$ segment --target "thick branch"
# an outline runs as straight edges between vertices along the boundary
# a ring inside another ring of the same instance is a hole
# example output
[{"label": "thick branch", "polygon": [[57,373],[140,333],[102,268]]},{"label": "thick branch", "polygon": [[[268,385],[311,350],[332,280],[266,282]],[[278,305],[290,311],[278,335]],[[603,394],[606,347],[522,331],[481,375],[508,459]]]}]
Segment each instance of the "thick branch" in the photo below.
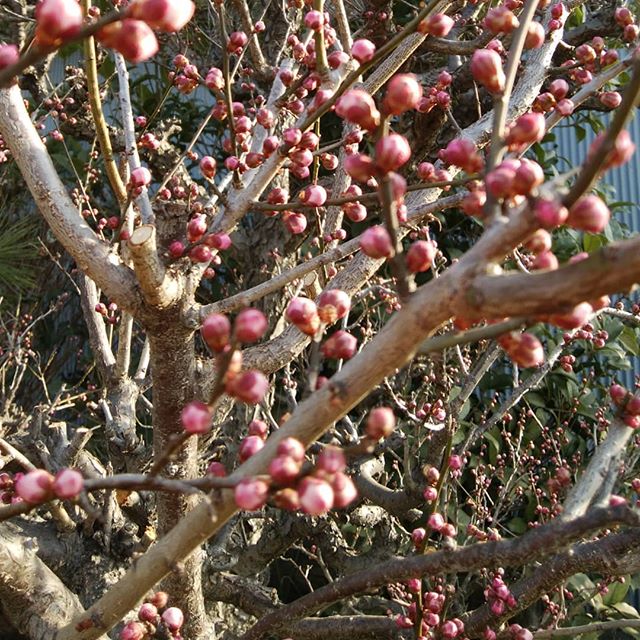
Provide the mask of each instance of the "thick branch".
[{"label": "thick branch", "polygon": [[159,257],[156,242],[156,231],[155,226],[147,224],[139,227],[132,233],[128,243],[135,271],[139,281],[143,296],[150,305],[160,308],[165,308],[170,306],[178,300],[181,294],[179,283],[175,275],[167,272]]},{"label": "thick branch", "polygon": [[107,296],[121,307],[132,312],[138,309],[141,301],[136,291],[135,280],[131,271],[122,265],[106,244],[101,241],[80,215],[70,198],[55,169],[46,148],[31,121],[18,87],[0,90],[0,131],[16,162],[39,209],[57,238],[85,273],[94,280]]}]

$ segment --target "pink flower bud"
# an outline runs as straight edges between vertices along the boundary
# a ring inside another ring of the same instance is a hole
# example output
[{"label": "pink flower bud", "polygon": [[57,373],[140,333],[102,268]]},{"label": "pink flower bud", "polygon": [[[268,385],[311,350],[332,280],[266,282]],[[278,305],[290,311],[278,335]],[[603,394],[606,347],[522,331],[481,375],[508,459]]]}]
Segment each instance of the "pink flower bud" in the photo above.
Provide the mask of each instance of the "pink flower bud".
[{"label": "pink flower bud", "polygon": [[453,620],[448,620],[443,622],[440,628],[440,632],[443,638],[456,638],[460,633],[458,627]]},{"label": "pink flower bud", "polygon": [[336,114],[351,124],[355,124],[366,130],[373,130],[380,124],[380,114],[371,95],[363,90],[357,89],[353,89],[344,93],[337,101],[335,107]]},{"label": "pink flower bud", "polygon": [[330,324],[346,316],[350,309],[351,305],[351,301],[348,295],[343,291],[336,289],[331,289],[323,292],[320,296],[318,302],[318,314],[323,323]]},{"label": "pink flower bud", "polygon": [[43,0],[36,5],[35,15],[36,21],[36,31],[35,36],[39,46],[45,48],[58,46],[63,41],[75,35],[81,28],[83,21],[82,9],[76,0]]},{"label": "pink flower bud", "polygon": [[575,306],[569,313],[561,314],[556,314],[549,316],[549,322],[554,325],[567,330],[580,328],[588,321],[593,311],[592,305],[587,302],[583,302]]},{"label": "pink flower bud", "polygon": [[199,167],[202,174],[207,178],[212,179],[216,175],[217,163],[213,157],[209,156],[203,156],[199,163]]},{"label": "pink flower bud", "polygon": [[[605,159],[603,165],[605,169],[621,166],[627,163],[631,158],[635,150],[635,146],[628,131],[622,130],[614,142],[614,146]],[[591,146],[588,153],[588,160],[600,155],[601,147],[605,137],[603,132],[596,137]]]},{"label": "pink flower bud", "polygon": [[632,24],[633,25],[628,25],[624,27],[623,34],[623,40],[630,43],[634,42],[638,37],[640,33],[640,29],[638,25]]},{"label": "pink flower bud", "polygon": [[406,255],[406,261],[408,270],[413,273],[423,272],[430,269],[437,253],[437,249],[432,241],[424,240],[419,240],[411,244]]},{"label": "pink flower bud", "polygon": [[448,462],[449,468],[455,471],[457,471],[461,469],[463,465],[463,459],[458,455],[451,455]]},{"label": "pink flower bud", "polygon": [[203,434],[208,432],[211,428],[211,413],[209,407],[204,403],[197,401],[193,401],[185,406],[181,413],[181,419],[184,430],[190,434]]},{"label": "pink flower bud", "polygon": [[283,221],[288,230],[293,234],[298,234],[302,233],[306,230],[307,226],[307,220],[304,214],[300,213],[292,212],[288,211],[283,213]]},{"label": "pink flower bud", "polygon": [[162,621],[167,628],[172,632],[176,632],[181,628],[184,623],[184,616],[180,608],[174,607],[170,607],[163,612],[161,616]]},{"label": "pink flower bud", "polygon": [[622,27],[633,24],[634,22],[634,18],[632,13],[629,8],[625,7],[616,7],[614,14],[614,18],[617,24]]},{"label": "pink flower bud", "polygon": [[324,448],[318,456],[316,464],[316,468],[324,473],[332,475],[336,473],[344,471],[346,467],[346,460],[342,449],[333,446],[329,446]]},{"label": "pink flower bud", "polygon": [[187,236],[190,242],[198,242],[207,231],[207,222],[205,214],[198,214],[189,220],[187,227]]},{"label": "pink flower bud", "polygon": [[144,640],[147,636],[147,630],[146,626],[136,621],[128,623],[123,627],[118,636],[119,640]]},{"label": "pink flower bud", "polygon": [[19,59],[19,51],[17,45],[0,45],[0,70],[15,64]]},{"label": "pink flower bud", "polygon": [[536,336],[525,332],[516,337],[514,343],[507,351],[513,362],[524,368],[539,366],[544,360],[544,351],[542,345]]},{"label": "pink flower bud", "polygon": [[144,61],[154,56],[157,52],[159,47],[157,39],[154,33],[147,23],[140,20],[126,19],[121,21],[109,24],[100,30],[97,35],[98,40],[105,46],[116,50],[128,60],[135,63]]},{"label": "pink flower bud", "polygon": [[245,47],[248,42],[248,37],[243,31],[237,31],[233,32],[229,35],[229,40],[227,44],[227,50],[231,53],[239,53]]},{"label": "pink flower bud", "polygon": [[311,185],[299,194],[299,199],[306,204],[317,207],[323,206],[327,199],[327,191],[320,185]]},{"label": "pink flower bud", "polygon": [[278,455],[286,456],[290,456],[296,461],[300,463],[305,460],[305,448],[302,442],[292,437],[286,437],[277,445],[277,451]]},{"label": "pink flower bud", "polygon": [[609,393],[611,397],[615,404],[620,405],[622,404],[626,397],[628,392],[624,387],[618,384],[612,384],[610,388]]},{"label": "pink flower bud", "polygon": [[610,219],[610,211],[606,205],[598,196],[592,195],[588,195],[579,199],[570,209],[567,224],[574,228],[593,233],[601,233],[607,225]]},{"label": "pink flower bud", "polygon": [[201,328],[201,334],[205,342],[213,351],[218,352],[222,351],[229,343],[231,332],[231,325],[227,317],[222,314],[211,314],[205,320]]},{"label": "pink flower bud", "polygon": [[494,170],[489,173],[485,178],[485,184],[487,192],[491,194],[497,199],[503,199],[511,197],[514,193],[515,170],[509,166],[504,166],[500,165]]},{"label": "pink flower bud", "polygon": [[544,182],[544,172],[538,163],[527,159],[523,159],[515,173],[512,185],[513,193],[521,195],[529,195],[533,190]]},{"label": "pink flower bud", "polygon": [[330,336],[324,343],[321,348],[322,353],[326,358],[335,359],[350,359],[357,352],[357,340],[354,336],[343,330],[339,330]]},{"label": "pink flower bud", "polygon": [[426,537],[426,530],[423,528],[415,528],[411,534],[411,538],[413,543],[416,548],[421,546]]},{"label": "pink flower bud", "polygon": [[259,436],[262,440],[266,440],[269,430],[268,425],[263,421],[258,419],[254,419],[249,423],[248,428],[248,434],[251,436]]},{"label": "pink flower bud", "polygon": [[436,488],[434,487],[428,487],[424,490],[423,495],[424,499],[428,502],[432,502],[437,499],[438,493]]},{"label": "pink flower bud", "polygon": [[489,92],[499,94],[503,92],[505,86],[506,78],[503,70],[502,61],[499,54],[492,50],[484,48],[476,50],[472,56],[471,67],[471,71],[475,80],[486,87]]},{"label": "pink flower bud", "polygon": [[566,97],[569,91],[569,85],[566,80],[562,79],[555,79],[549,86],[549,90],[558,101]]},{"label": "pink flower bud", "polygon": [[552,239],[550,234],[545,229],[539,229],[526,241],[525,245],[526,249],[536,254],[546,251],[550,251],[552,246]]},{"label": "pink flower bud", "polygon": [[345,508],[357,498],[357,490],[351,478],[342,472],[337,472],[331,481],[331,486],[334,492],[334,508]]},{"label": "pink flower bud", "polygon": [[409,110],[416,108],[422,96],[423,91],[422,87],[413,74],[398,74],[392,77],[388,84],[383,103],[384,108],[387,113],[393,115],[399,115]]},{"label": "pink flower bud", "polygon": [[368,155],[356,153],[351,155],[347,155],[344,160],[343,166],[347,174],[355,180],[361,182],[367,182],[374,174],[376,170],[374,162]]},{"label": "pink flower bud", "polygon": [[469,173],[473,173],[481,169],[484,164],[483,158],[479,155],[477,147],[471,140],[464,138],[458,138],[451,141],[444,150],[441,151],[439,155],[446,163],[457,166]]},{"label": "pink flower bud", "polygon": [[226,386],[226,391],[237,399],[248,404],[257,404],[261,402],[268,389],[269,384],[267,378],[260,372],[256,370],[249,370],[233,378]]},{"label": "pink flower bud", "polygon": [[395,171],[405,164],[411,158],[411,149],[407,140],[404,136],[393,133],[388,135],[381,137],[376,144],[375,149],[375,161],[378,166],[383,172]]},{"label": "pink flower bud", "polygon": [[559,101],[558,102],[555,108],[557,112],[561,115],[565,117],[571,115],[575,109],[575,103],[570,99],[565,98]]},{"label": "pink flower bud", "polygon": [[148,622],[154,624],[158,621],[158,609],[151,602],[147,602],[142,604],[138,611],[138,618],[143,622]]},{"label": "pink flower bud", "polygon": [[328,63],[331,69],[338,69],[342,65],[349,61],[349,56],[344,51],[332,51],[328,56]]},{"label": "pink flower bud", "polygon": [[388,258],[394,254],[394,250],[390,236],[386,228],[380,225],[367,228],[360,237],[360,246],[364,254],[375,259]]},{"label": "pink flower bud", "polygon": [[84,483],[83,477],[79,472],[72,469],[67,468],[60,470],[56,475],[52,487],[53,491],[59,499],[69,499],[77,497],[83,489]]},{"label": "pink flower bud", "polygon": [[267,483],[262,480],[255,478],[244,478],[235,486],[234,495],[236,505],[241,509],[253,511],[261,508],[266,502],[269,491],[269,487]]},{"label": "pink flower bud", "polygon": [[358,39],[352,43],[351,53],[354,59],[363,64],[371,60],[375,54],[376,48],[374,44],[370,40],[364,39]]},{"label": "pink flower bud", "polygon": [[138,167],[132,170],[129,183],[130,188],[134,189],[144,187],[151,183],[152,177],[150,171],[145,167]]},{"label": "pink flower bud", "polygon": [[531,270],[553,270],[558,269],[559,265],[558,259],[552,251],[546,250],[548,251],[543,251],[537,254],[530,266]]},{"label": "pink flower bud", "polygon": [[223,464],[218,461],[213,461],[208,465],[207,470],[207,474],[216,477],[226,477],[227,473],[225,468]]},{"label": "pink flower bud", "polygon": [[600,94],[599,99],[602,104],[608,108],[613,109],[617,108],[621,104],[622,98],[619,92],[615,91],[608,91]]},{"label": "pink flower bud", "polygon": [[329,483],[323,480],[312,477],[305,477],[299,484],[297,488],[301,507],[307,514],[314,516],[322,515],[326,513],[333,507],[334,501],[334,492]]},{"label": "pink flower bud", "polygon": [[278,455],[270,462],[268,470],[271,477],[277,484],[285,486],[292,483],[296,479],[300,472],[301,464],[289,456],[284,456]]},{"label": "pink flower bud", "polygon": [[244,310],[238,314],[234,324],[234,330],[235,336],[241,343],[249,343],[257,341],[263,336],[267,329],[268,325],[267,320],[263,313],[257,309],[250,308]]},{"label": "pink flower bud", "polygon": [[429,16],[420,22],[417,28],[418,32],[424,35],[429,35],[442,38],[446,37],[450,32],[454,25],[454,20],[445,14],[441,13],[437,13]]},{"label": "pink flower bud", "polygon": [[545,41],[545,33],[543,25],[540,23],[534,21],[530,23],[525,41],[525,49],[536,49],[542,47]]},{"label": "pink flower bud", "polygon": [[190,0],[134,0],[129,8],[129,13],[131,17],[145,21],[152,28],[159,31],[170,32],[176,32],[182,29],[191,19],[195,11],[195,4]]},{"label": "pink flower bud", "polygon": [[306,27],[312,30],[317,32],[321,31],[325,23],[324,16],[322,12],[315,10],[310,10],[305,14],[304,19],[304,23]]},{"label": "pink flower bud", "polygon": [[422,162],[417,166],[417,170],[418,176],[421,180],[426,181],[432,181],[435,172],[435,168],[433,164],[429,162]]},{"label": "pink flower bud", "polygon": [[217,67],[213,67],[209,69],[205,78],[205,85],[212,91],[216,90],[220,91],[224,88],[225,84],[223,72]]},{"label": "pink flower bud", "polygon": [[307,167],[311,165],[313,161],[313,155],[311,151],[307,149],[302,149],[298,148],[288,154],[292,162],[303,167]]},{"label": "pink flower bud", "polygon": [[446,523],[440,531],[441,535],[446,538],[453,538],[457,535],[457,531],[454,525],[450,523]]},{"label": "pink flower bud", "polygon": [[311,299],[297,297],[292,299],[287,308],[285,316],[289,322],[293,324],[304,333],[308,335],[314,335],[317,331],[320,324],[320,320],[316,305]]},{"label": "pink flower bud", "polygon": [[519,21],[513,12],[504,5],[499,6],[488,10],[488,11],[483,22],[484,27],[496,35],[500,33],[510,33],[519,26]]},{"label": "pink flower bud", "polygon": [[544,138],[546,126],[544,115],[542,113],[530,112],[519,117],[510,127],[506,140],[509,145],[531,144],[540,141]]},{"label": "pink flower bud", "polygon": [[37,504],[46,500],[51,495],[52,489],[52,485],[54,480],[53,476],[43,469],[36,469],[21,476],[16,480],[14,486],[16,494],[26,502],[33,504]]},{"label": "pink flower bud", "polygon": [[433,513],[429,518],[427,523],[430,529],[434,530],[439,532],[445,525],[445,521],[442,515],[438,513]]},{"label": "pink flower bud", "polygon": [[541,226],[548,229],[557,227],[565,223],[569,214],[568,210],[558,201],[552,200],[541,199],[536,201],[534,208],[534,213]]},{"label": "pink flower bud", "polygon": [[392,409],[388,407],[376,407],[368,414],[365,430],[366,436],[374,440],[378,440],[389,437],[394,430],[396,425],[396,419]]}]

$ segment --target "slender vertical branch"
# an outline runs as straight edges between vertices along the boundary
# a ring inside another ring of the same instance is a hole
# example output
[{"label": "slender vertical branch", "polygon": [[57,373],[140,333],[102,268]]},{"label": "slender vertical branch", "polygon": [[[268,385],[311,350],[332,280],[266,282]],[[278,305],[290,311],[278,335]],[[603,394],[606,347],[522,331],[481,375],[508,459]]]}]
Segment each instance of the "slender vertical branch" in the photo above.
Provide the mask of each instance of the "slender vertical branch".
[{"label": "slender vertical branch", "polygon": [[[92,35],[84,41],[85,68],[90,106],[98,140],[102,153],[106,171],[109,181],[118,201],[122,208],[126,203],[128,198],[125,186],[119,173],[114,157],[110,138],[101,103],[96,57],[95,40]],[[85,14],[87,16],[92,5],[92,0],[81,0]]]},{"label": "slender vertical branch", "polygon": [[[527,0],[522,11],[519,16],[520,23],[514,35],[510,48],[505,74],[505,88],[501,95],[496,96],[494,103],[494,116],[490,150],[487,160],[486,171],[491,172],[502,159],[505,149],[504,135],[510,100],[529,27],[539,4],[539,0]],[[501,213],[493,195],[488,194],[485,208],[485,212],[490,219],[496,219]]]},{"label": "slender vertical branch", "polygon": [[[119,85],[119,97],[125,141],[127,157],[130,170],[133,170],[141,166],[140,159],[137,148],[129,84],[129,75],[125,61],[122,55],[114,52]],[[154,222],[154,215],[147,189],[143,189],[139,196],[135,199],[140,210],[142,221],[144,224]]]},{"label": "slender vertical branch", "polygon": [[[327,75],[329,70],[326,49],[326,44],[324,38],[324,27],[322,27],[314,32],[316,64],[316,69],[323,81]],[[324,0],[313,0],[312,6],[314,10],[319,11],[322,15],[324,12]]]}]

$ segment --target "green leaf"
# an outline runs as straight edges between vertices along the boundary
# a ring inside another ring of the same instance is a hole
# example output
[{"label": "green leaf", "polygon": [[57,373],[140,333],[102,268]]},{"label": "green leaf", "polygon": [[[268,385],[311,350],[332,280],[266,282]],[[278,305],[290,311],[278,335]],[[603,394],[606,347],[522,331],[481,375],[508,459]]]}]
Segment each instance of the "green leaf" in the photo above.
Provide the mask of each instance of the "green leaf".
[{"label": "green leaf", "polygon": [[638,342],[638,338],[635,331],[631,327],[625,326],[620,334],[618,338],[619,342],[625,347],[625,350],[635,356],[640,355],[640,347]]},{"label": "green leaf", "polygon": [[[623,602],[626,596],[630,586],[628,575],[624,583],[616,582],[610,585],[606,594],[603,595],[602,600],[605,605],[612,606],[619,604],[627,604]],[[634,617],[638,617],[637,612]]]}]

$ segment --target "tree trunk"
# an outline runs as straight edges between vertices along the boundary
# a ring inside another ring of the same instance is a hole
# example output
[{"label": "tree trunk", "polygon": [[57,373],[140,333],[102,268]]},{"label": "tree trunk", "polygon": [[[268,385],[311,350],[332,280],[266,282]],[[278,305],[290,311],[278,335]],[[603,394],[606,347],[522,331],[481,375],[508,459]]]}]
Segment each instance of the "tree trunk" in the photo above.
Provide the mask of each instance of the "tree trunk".
[{"label": "tree trunk", "polygon": [[[172,436],[182,433],[181,411],[185,404],[193,400],[194,388],[194,342],[192,332],[183,328],[179,318],[173,317],[163,322],[164,328],[154,331],[150,337],[153,396],[154,459],[165,452]],[[161,589],[169,593],[169,605],[181,608],[185,616],[184,637],[193,640],[211,638],[212,629],[205,610],[202,592],[202,550],[198,549],[181,564],[173,568],[173,573],[162,582]],[[160,492],[157,497],[158,533],[161,537],[168,531],[195,505],[194,497]],[[171,478],[197,477],[197,437],[191,437],[176,453],[162,473]]]}]

